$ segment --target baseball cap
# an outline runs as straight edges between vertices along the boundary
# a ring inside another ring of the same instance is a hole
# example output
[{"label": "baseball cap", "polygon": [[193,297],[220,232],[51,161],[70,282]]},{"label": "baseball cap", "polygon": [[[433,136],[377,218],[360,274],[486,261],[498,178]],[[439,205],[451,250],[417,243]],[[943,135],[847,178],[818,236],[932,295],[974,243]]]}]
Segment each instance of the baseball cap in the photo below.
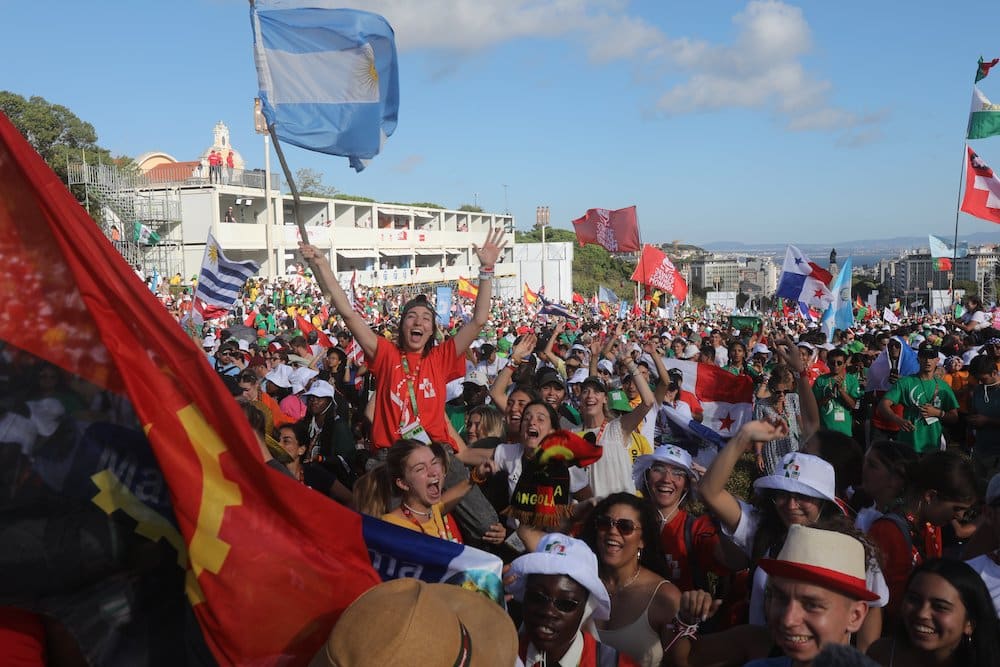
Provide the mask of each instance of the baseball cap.
[{"label": "baseball cap", "polygon": [[608,397],[608,407],[612,410],[620,412],[631,412],[633,409],[630,404],[627,396],[623,390],[619,389],[615,389],[607,391]]},{"label": "baseball cap", "polygon": [[302,395],[304,396],[327,397],[332,399],[335,398],[334,388],[329,382],[322,380],[315,380],[306,392]]},{"label": "baseball cap", "polygon": [[482,387],[489,386],[488,378],[485,372],[480,369],[474,369],[467,372],[464,379],[464,384],[473,384]]}]

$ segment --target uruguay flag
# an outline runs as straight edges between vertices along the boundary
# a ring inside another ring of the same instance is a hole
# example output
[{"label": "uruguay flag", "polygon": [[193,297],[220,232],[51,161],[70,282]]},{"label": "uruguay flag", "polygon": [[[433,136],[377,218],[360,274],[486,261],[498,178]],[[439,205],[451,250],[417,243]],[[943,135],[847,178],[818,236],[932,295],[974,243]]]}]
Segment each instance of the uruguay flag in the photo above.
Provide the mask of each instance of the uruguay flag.
[{"label": "uruguay flag", "polygon": [[796,247],[789,245],[786,251],[786,255],[776,294],[776,296],[795,300],[817,308],[821,311],[825,310],[833,300],[833,296],[828,286],[832,279],[831,274],[813,262]]},{"label": "uruguay flag", "polygon": [[362,531],[373,567],[384,581],[405,577],[417,578],[430,583],[450,583],[485,594],[499,604],[504,605],[503,588],[501,577],[503,563],[499,557],[481,550],[429,536],[362,514]]},{"label": "uruguay flag", "polygon": [[378,154],[384,141],[396,129],[399,100],[398,66],[393,30],[384,18],[376,14],[351,9],[291,8],[265,8],[282,4],[272,0],[260,0],[251,11],[255,58],[262,110],[268,124],[282,141],[310,150],[348,157],[353,168],[360,172],[366,165],[366,161]]}]

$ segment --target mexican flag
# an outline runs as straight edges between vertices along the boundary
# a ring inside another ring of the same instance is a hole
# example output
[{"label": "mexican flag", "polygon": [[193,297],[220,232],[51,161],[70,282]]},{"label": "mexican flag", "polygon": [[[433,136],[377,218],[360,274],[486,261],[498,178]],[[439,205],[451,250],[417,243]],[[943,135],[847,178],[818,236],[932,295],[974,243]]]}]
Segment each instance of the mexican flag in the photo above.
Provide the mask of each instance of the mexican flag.
[{"label": "mexican flag", "polygon": [[934,270],[939,271],[947,271],[952,269],[952,262],[950,258],[933,258],[932,262]]},{"label": "mexican flag", "polygon": [[152,229],[148,226],[138,221],[134,222],[133,235],[133,242],[144,245],[155,245],[159,243],[160,239],[159,235]]},{"label": "mexican flag", "polygon": [[967,135],[967,139],[981,139],[1000,134],[1000,105],[993,105],[978,88],[974,86]]}]

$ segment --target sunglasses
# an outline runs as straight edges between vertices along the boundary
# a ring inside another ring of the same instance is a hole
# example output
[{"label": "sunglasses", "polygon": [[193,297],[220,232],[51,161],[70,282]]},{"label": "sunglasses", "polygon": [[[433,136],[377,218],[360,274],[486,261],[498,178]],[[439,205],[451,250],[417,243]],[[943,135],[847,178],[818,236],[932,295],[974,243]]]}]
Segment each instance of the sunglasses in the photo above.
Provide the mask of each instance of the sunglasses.
[{"label": "sunglasses", "polygon": [[635,522],[630,519],[614,519],[606,515],[601,515],[596,518],[595,523],[597,529],[604,531],[610,530],[614,526],[624,538],[634,533],[637,527]]},{"label": "sunglasses", "polygon": [[554,598],[536,590],[529,590],[525,592],[524,602],[528,604],[543,606],[550,604],[558,611],[564,613],[570,613],[576,610],[582,602],[575,600],[564,598]]}]

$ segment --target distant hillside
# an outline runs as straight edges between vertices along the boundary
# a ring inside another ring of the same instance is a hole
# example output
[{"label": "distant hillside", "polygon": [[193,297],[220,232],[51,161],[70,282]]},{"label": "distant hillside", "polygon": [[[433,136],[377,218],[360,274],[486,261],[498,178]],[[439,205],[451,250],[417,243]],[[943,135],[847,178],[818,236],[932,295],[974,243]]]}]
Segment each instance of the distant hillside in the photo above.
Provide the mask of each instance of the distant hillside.
[{"label": "distant hillside", "polygon": [[[889,249],[927,247],[927,235],[917,236],[894,237],[883,239],[848,240],[832,243],[788,242],[806,251],[814,251],[823,250],[828,252],[830,248],[836,248],[839,254],[857,253],[861,254],[881,252]],[[704,249],[713,252],[783,252],[787,243],[744,243],[733,241],[721,241],[703,244]],[[1000,243],[1000,231],[996,232],[978,232],[958,236],[959,240],[973,245],[995,243]],[[945,235],[938,235],[944,238],[952,238]]]}]

